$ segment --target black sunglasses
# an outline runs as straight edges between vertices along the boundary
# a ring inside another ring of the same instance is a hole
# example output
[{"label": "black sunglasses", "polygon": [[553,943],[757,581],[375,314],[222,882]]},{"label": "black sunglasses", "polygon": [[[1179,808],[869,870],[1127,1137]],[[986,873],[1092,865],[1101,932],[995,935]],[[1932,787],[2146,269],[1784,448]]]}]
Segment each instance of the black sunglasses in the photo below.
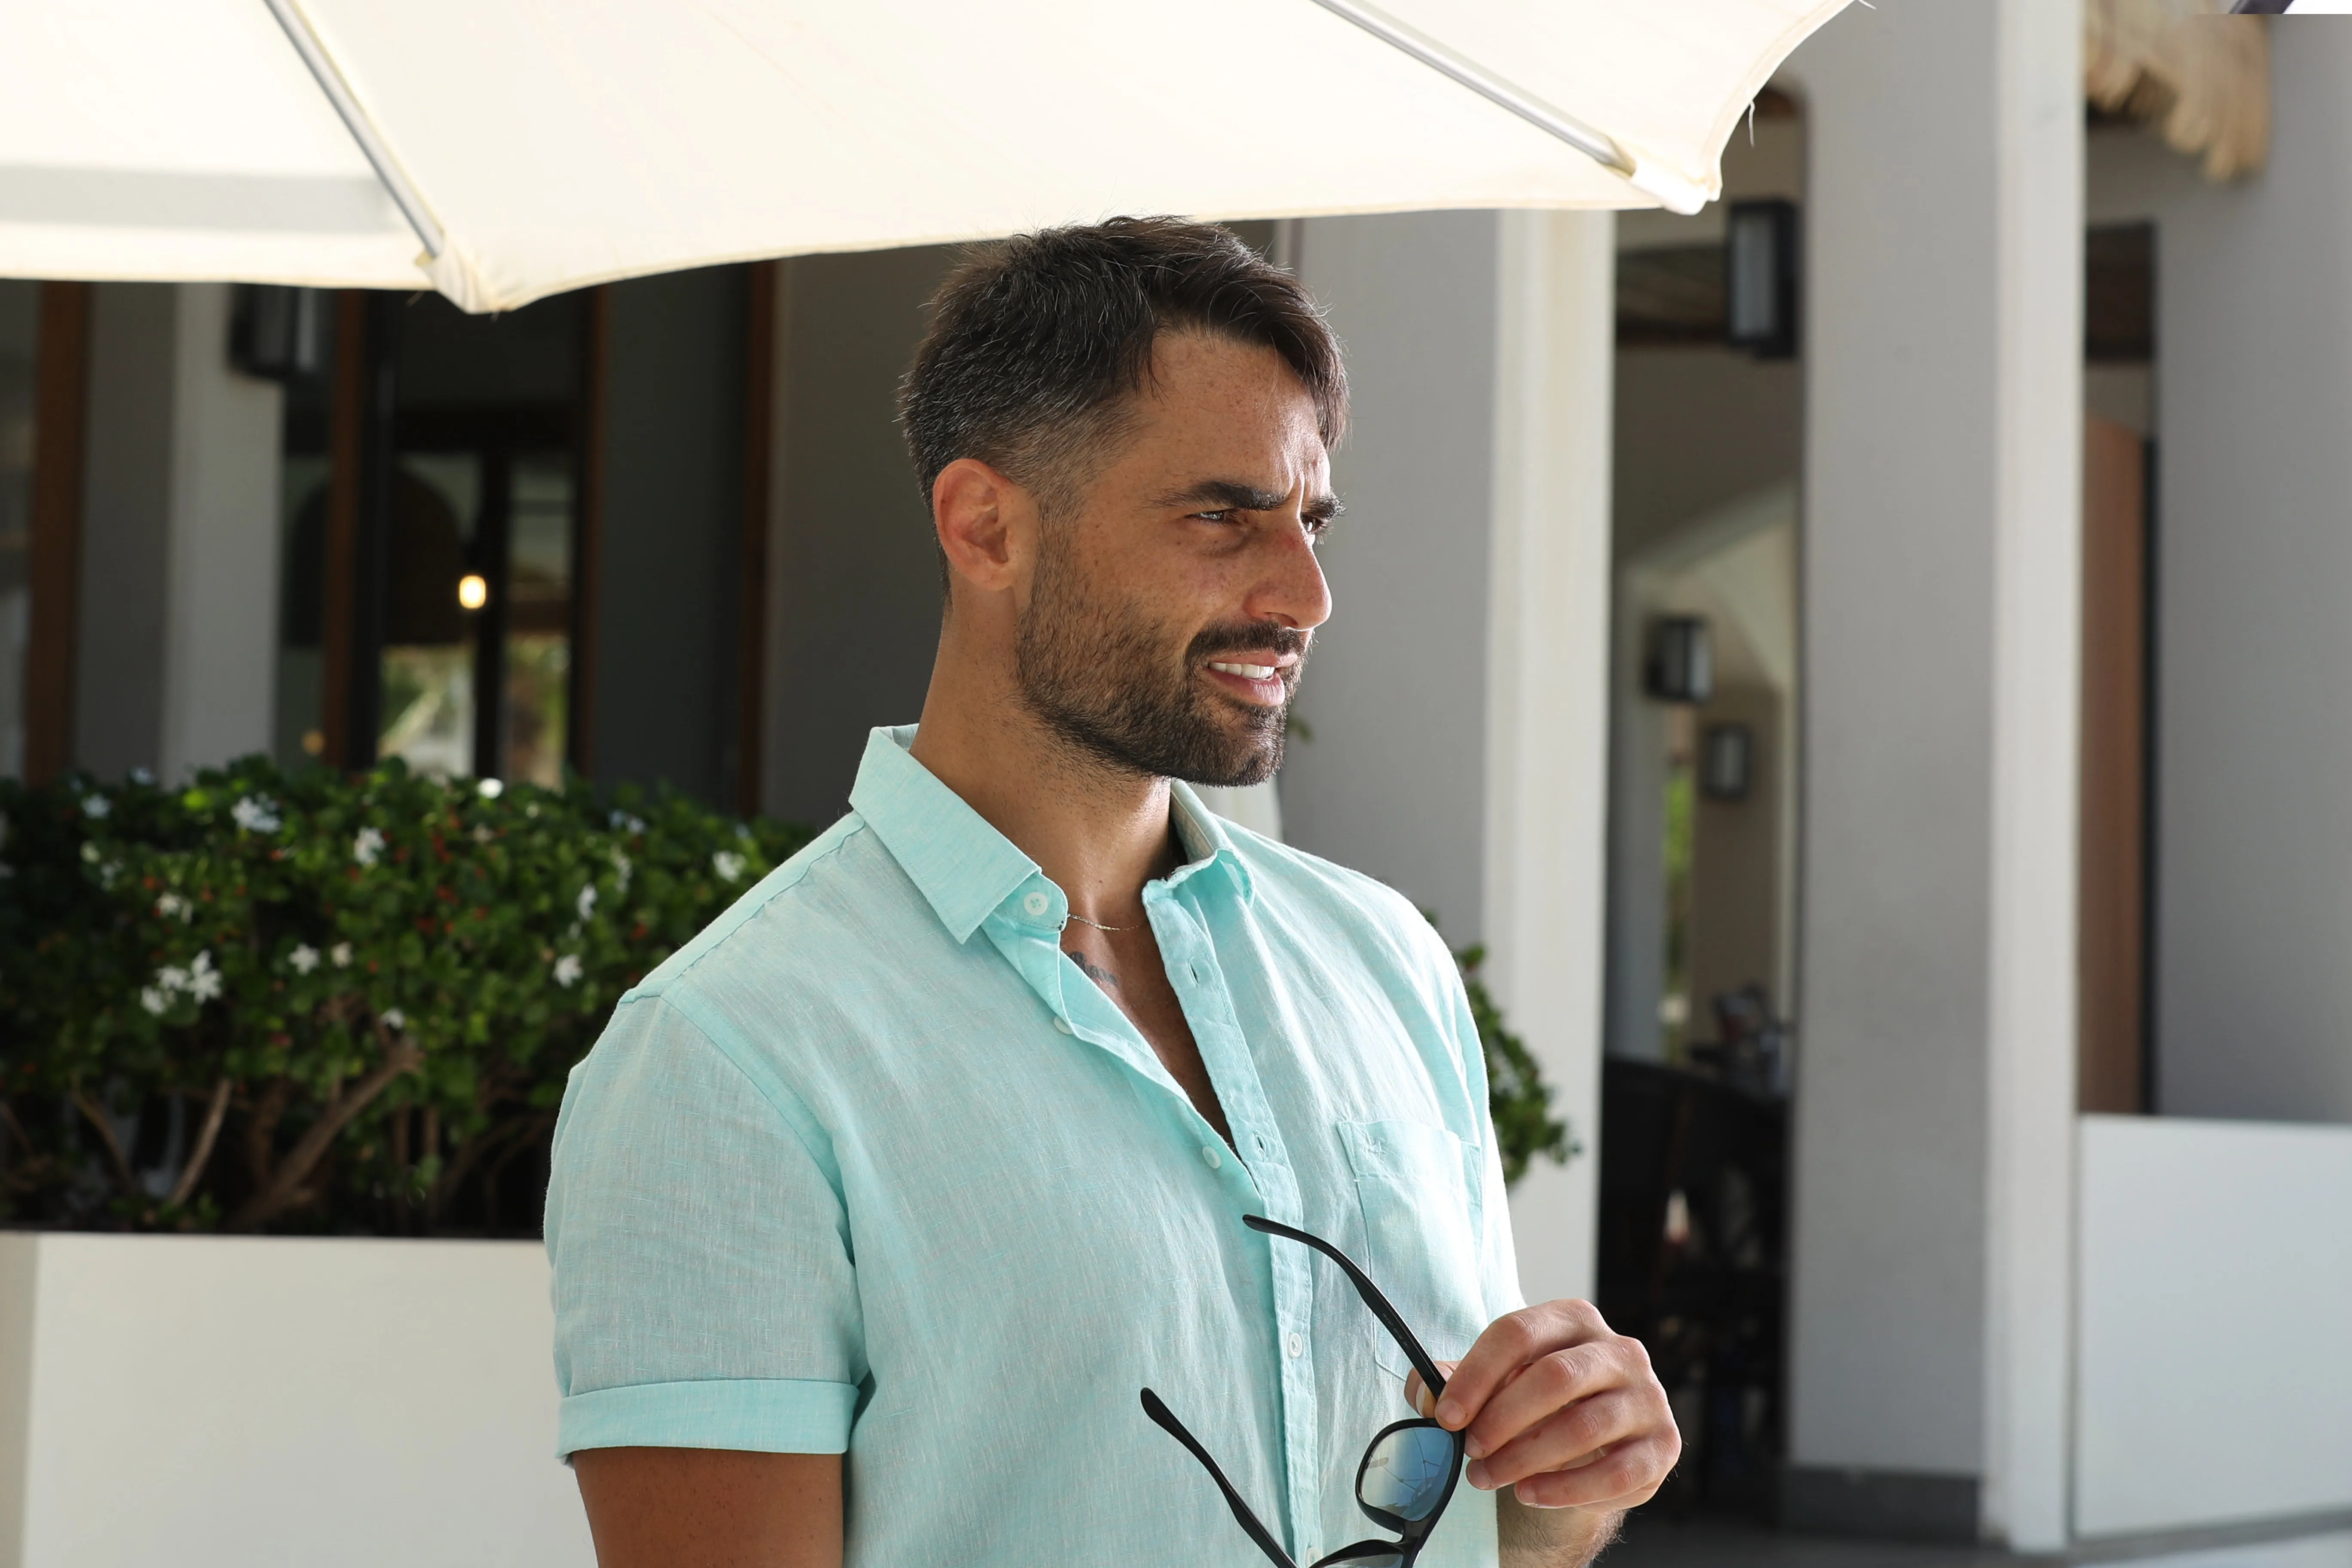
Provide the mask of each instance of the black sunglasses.
[{"label": "black sunglasses", "polygon": [[[1355,1489],[1360,1508],[1377,1524],[1397,1532],[1400,1539],[1360,1541],[1320,1558],[1310,1568],[1343,1563],[1352,1568],[1412,1568],[1455,1490],[1465,1461],[1465,1436],[1426,1418],[1397,1422],[1374,1436],[1359,1468]],[[1346,1274],[1369,1309],[1403,1350],[1433,1401],[1444,1390],[1445,1380],[1396,1310],[1360,1268],[1336,1247],[1313,1235],[1256,1215],[1246,1215],[1243,1222],[1254,1230],[1301,1243],[1326,1256]],[[1144,1388],[1139,1396],[1146,1414],[1192,1452],[1220,1488],[1242,1529],[1278,1568],[1298,1567],[1233,1486],[1214,1459],[1151,1389]]]}]

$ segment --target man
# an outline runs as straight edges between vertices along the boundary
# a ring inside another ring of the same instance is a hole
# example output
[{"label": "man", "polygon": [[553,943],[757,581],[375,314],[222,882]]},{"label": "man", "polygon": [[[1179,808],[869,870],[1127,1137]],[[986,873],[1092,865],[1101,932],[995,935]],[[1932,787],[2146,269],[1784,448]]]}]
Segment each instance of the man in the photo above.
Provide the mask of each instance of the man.
[{"label": "man", "polygon": [[1422,1395],[1397,1347],[1332,1263],[1243,1225],[1256,1215],[1328,1238],[1363,1267],[1451,1375],[1435,1417],[1465,1435],[1470,1465],[1421,1563],[1580,1565],[1672,1468],[1679,1440],[1644,1354],[1579,1301],[1521,1307],[1479,1044],[1450,955],[1406,900],[1366,879],[1217,821],[1185,784],[1250,784],[1272,774],[1312,634],[1330,609],[1314,546],[1339,510],[1328,480],[1347,399],[1338,347],[1301,288],[1216,227],[1125,218],[980,247],[944,283],[902,399],[908,444],[930,504],[948,586],[938,658],[919,727],[874,733],[845,817],[626,996],[566,1096],[549,1201],[562,1429],[604,1567],[1255,1563],[1215,1484],[1138,1403],[1153,1387],[1301,1564],[1371,1533],[1354,1493],[1365,1445]]}]

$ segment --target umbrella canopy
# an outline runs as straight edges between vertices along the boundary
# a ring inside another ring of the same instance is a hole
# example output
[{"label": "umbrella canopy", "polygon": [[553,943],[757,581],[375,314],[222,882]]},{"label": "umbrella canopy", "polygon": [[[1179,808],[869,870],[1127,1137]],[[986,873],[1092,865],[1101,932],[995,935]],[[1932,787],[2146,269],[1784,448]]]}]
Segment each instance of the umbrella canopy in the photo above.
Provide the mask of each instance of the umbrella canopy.
[{"label": "umbrella canopy", "polygon": [[1697,205],[1717,193],[1721,143],[1780,60],[1845,0],[74,0],[0,1],[0,274],[69,278],[219,278],[331,285],[436,287],[467,310],[499,310],[593,282],[709,263],[980,237],[1120,212],[1179,212],[1223,218],[1456,207]]}]

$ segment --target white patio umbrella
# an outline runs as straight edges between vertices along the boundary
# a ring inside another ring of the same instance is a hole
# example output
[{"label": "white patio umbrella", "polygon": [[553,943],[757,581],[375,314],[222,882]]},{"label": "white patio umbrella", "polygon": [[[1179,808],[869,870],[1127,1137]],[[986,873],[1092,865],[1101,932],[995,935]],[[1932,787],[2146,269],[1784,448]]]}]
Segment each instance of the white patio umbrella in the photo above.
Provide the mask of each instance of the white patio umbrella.
[{"label": "white patio umbrella", "polygon": [[1178,212],[1221,218],[1455,207],[1696,207],[1717,193],[1720,146],[1773,68],[1845,0],[1386,0],[1382,9],[1348,0],[0,0],[0,275],[91,279],[228,279],[329,286],[436,287],[468,310],[504,310],[591,282],[724,261],[972,237],[1119,212]]}]

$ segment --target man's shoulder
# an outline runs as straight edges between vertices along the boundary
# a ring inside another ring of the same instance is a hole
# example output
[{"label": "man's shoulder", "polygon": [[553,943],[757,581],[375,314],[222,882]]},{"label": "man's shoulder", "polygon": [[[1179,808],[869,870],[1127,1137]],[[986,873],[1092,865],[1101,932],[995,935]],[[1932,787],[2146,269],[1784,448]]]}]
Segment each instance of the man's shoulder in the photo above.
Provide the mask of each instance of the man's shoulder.
[{"label": "man's shoulder", "polygon": [[1370,875],[1228,822],[1223,828],[1250,875],[1254,888],[1286,903],[1300,906],[1310,918],[1319,917],[1327,927],[1421,955],[1444,952],[1443,942],[1427,915],[1401,892]]},{"label": "man's shoulder", "polygon": [[919,893],[863,818],[855,811],[842,817],[743,894],[736,902],[657,966],[625,998],[725,991],[745,984],[765,986],[797,971],[812,973],[832,971],[872,945],[872,939],[884,926],[903,925],[921,902]]}]

